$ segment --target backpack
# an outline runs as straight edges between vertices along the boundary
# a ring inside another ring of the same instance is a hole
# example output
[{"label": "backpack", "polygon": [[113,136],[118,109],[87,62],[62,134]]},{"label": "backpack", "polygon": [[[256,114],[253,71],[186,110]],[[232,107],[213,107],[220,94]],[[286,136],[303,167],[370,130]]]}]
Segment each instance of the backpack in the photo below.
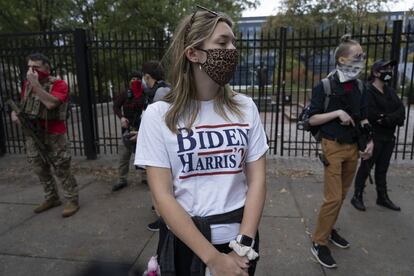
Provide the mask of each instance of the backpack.
[{"label": "backpack", "polygon": [[156,91],[160,88],[166,87],[171,88],[171,87],[169,84],[162,80],[160,80],[156,82],[152,88],[148,88],[144,89],[145,101],[145,107],[149,106],[148,105],[153,103],[153,101]]},{"label": "backpack", "polygon": [[[320,130],[321,125],[315,126],[311,126],[309,123],[311,104],[308,104],[302,111],[298,118],[297,129],[300,130],[309,131],[317,142],[320,142],[322,138]],[[324,109],[323,113],[325,113],[329,105],[330,99],[332,92],[331,81],[329,76],[322,79],[321,81],[323,85],[325,96],[324,105]],[[357,79],[358,90],[362,93],[364,89],[364,84],[362,80]]]}]

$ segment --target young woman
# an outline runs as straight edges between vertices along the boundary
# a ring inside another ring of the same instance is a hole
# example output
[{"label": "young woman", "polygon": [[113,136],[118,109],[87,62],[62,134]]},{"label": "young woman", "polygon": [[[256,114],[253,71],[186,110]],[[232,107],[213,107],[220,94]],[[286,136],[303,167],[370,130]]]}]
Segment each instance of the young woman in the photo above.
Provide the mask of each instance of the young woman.
[{"label": "young woman", "polygon": [[265,135],[256,106],[250,98],[233,92],[228,85],[237,65],[238,55],[234,45],[234,37],[231,19],[224,14],[203,10],[184,18],[176,31],[170,50],[172,65],[172,90],[162,101],[149,105],[143,118],[138,137],[135,164],[146,166],[150,188],[154,198],[155,204],[165,223],[161,225],[158,250],[162,275],[205,275],[206,266],[212,275],[253,275],[255,270],[255,259],[258,246],[257,228],[262,214],[266,194],[265,179],[265,154],[268,148]]},{"label": "young woman", "polygon": [[400,207],[394,204],[388,197],[387,189],[386,176],[395,143],[395,137],[394,135],[397,125],[402,126],[405,119],[405,109],[401,101],[396,94],[394,89],[387,85],[393,78],[393,67],[396,63],[393,61],[387,61],[379,60],[372,65],[370,78],[371,82],[367,85],[368,99],[368,118],[373,127],[373,133],[374,149],[372,158],[361,162],[355,180],[355,192],[351,202],[355,208],[362,211],[366,210],[363,200],[363,193],[367,177],[372,166],[375,165],[375,181],[377,192],[377,204],[396,211],[401,211]]},{"label": "young woman", "polygon": [[[328,75],[331,91],[328,105],[325,109],[326,92],[322,82],[313,88],[309,123],[314,126],[319,125],[322,138],[321,144],[323,153],[327,161],[324,170],[324,200],[319,215],[313,237],[312,253],[323,266],[330,268],[336,267],[336,263],[332,256],[327,245],[329,241],[341,248],[348,248],[350,244],[333,229],[337,219],[344,199],[351,184],[357,167],[359,150],[362,159],[368,159],[372,152],[373,144],[371,140],[367,146],[358,147],[358,141],[362,132],[369,136],[369,127],[367,117],[367,107],[366,94],[357,78],[364,67],[365,59],[363,51],[359,43],[345,34],[335,52],[336,70]],[[362,131],[358,130],[360,126]]]}]

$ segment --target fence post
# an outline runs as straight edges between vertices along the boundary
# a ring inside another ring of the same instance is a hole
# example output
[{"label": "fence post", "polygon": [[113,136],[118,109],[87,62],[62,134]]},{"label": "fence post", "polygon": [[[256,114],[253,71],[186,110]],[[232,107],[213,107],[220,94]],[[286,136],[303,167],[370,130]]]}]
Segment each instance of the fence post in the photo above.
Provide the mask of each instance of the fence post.
[{"label": "fence post", "polygon": [[391,50],[391,55],[390,53],[391,60],[395,60],[397,65],[394,68],[394,77],[391,84],[394,89],[397,89],[398,79],[398,66],[400,59],[401,43],[402,27],[403,23],[402,20],[396,20],[398,21],[393,21],[392,43]]},{"label": "fence post", "polygon": [[[6,140],[4,128],[4,123],[3,118],[5,119],[7,115],[6,116],[6,112],[4,112],[3,107],[0,107],[0,150],[0,157],[4,155],[6,152]],[[3,116],[1,116],[1,115],[5,115]]]},{"label": "fence post", "polygon": [[74,34],[75,57],[77,81],[79,89],[81,115],[82,121],[82,126],[84,149],[85,154],[88,160],[93,160],[97,158],[97,150],[95,142],[95,138],[93,112],[93,95],[90,87],[90,83],[88,65],[87,45],[86,36],[86,31],[83,29],[75,29]]},{"label": "fence post", "polygon": [[280,27],[279,48],[279,52],[277,74],[277,85],[276,108],[276,116],[275,139],[275,143],[274,154],[277,154],[277,146],[278,148],[277,140],[278,136],[279,116],[281,121],[280,127],[281,129],[280,144],[280,155],[283,156],[284,130],[283,122],[284,110],[283,97],[282,92],[284,94],[285,77],[285,73],[286,47],[286,39],[287,29],[284,27]]}]

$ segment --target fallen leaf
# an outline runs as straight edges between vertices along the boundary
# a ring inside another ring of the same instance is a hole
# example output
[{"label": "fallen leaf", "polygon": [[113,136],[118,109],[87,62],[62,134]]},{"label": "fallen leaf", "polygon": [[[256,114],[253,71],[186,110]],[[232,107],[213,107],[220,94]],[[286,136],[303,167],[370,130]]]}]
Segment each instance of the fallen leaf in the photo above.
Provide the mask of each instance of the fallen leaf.
[{"label": "fallen leaf", "polygon": [[283,188],[278,192],[281,193],[285,193],[288,191],[284,188]]}]

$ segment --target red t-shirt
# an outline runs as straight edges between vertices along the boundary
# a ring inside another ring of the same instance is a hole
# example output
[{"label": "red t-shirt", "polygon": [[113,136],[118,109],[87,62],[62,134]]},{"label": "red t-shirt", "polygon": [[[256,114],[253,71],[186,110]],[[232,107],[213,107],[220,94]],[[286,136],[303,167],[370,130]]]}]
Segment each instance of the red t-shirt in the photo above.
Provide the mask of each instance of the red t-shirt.
[{"label": "red t-shirt", "polygon": [[[56,80],[54,83],[50,94],[58,99],[61,103],[65,103],[69,101],[69,91],[67,83],[63,80]],[[47,123],[47,130],[49,134],[63,134],[67,132],[66,124],[65,120],[48,120]],[[26,89],[27,81],[24,81],[23,86],[22,85],[21,97],[24,97],[25,89]],[[46,124],[45,120],[40,120],[39,123],[42,128],[46,128]]]},{"label": "red t-shirt", "polygon": [[355,82],[351,81],[347,81],[349,82],[345,82],[344,81],[343,86],[345,93],[351,93],[353,90],[353,83]]}]

